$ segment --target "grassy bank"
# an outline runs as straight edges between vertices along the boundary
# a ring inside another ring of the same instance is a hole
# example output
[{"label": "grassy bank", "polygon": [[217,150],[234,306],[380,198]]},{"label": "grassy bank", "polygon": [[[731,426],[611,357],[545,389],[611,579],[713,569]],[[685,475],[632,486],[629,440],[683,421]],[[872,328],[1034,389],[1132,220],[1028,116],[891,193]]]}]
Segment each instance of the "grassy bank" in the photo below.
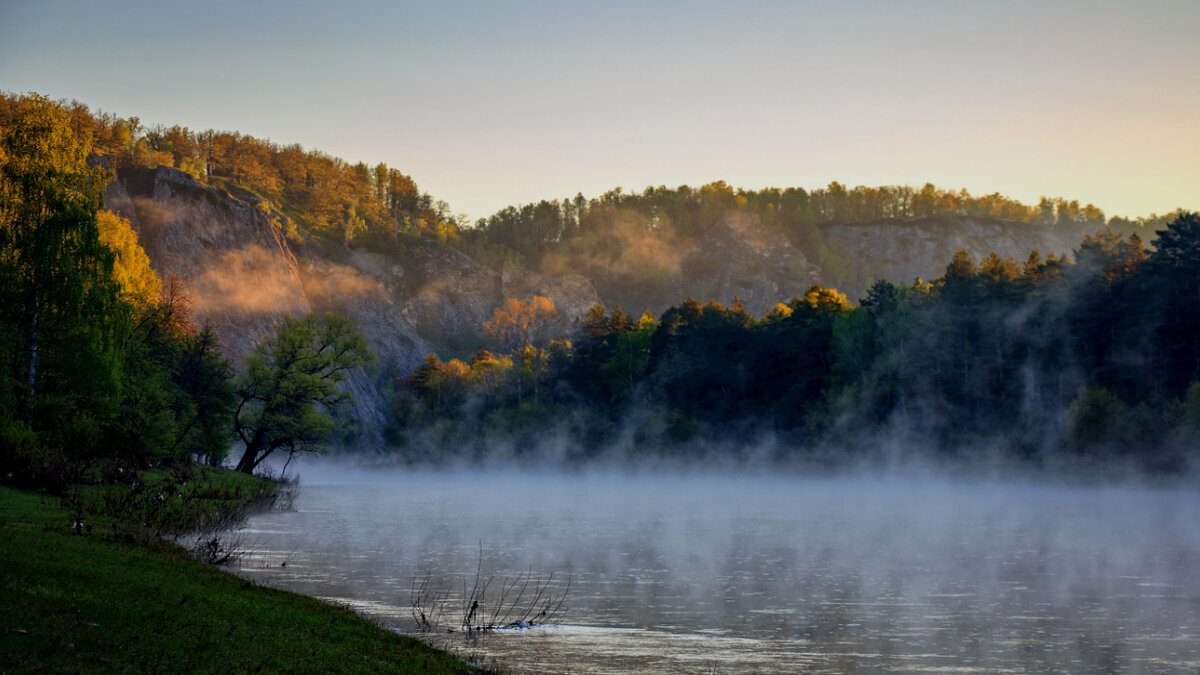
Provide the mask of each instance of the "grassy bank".
[{"label": "grassy bank", "polygon": [[[138,535],[123,523],[98,515],[90,516],[90,529],[76,526],[75,508],[69,509],[58,499],[0,486],[0,654],[4,654],[0,672],[54,671],[83,672],[138,671],[236,672],[275,671],[398,672],[475,672],[471,667],[412,638],[393,633],[346,610],[299,595],[265,588],[215,568],[195,562],[179,547]],[[171,496],[154,493],[153,499],[164,504]],[[209,477],[219,483],[240,478]],[[99,499],[104,491],[96,488],[90,496]]]}]

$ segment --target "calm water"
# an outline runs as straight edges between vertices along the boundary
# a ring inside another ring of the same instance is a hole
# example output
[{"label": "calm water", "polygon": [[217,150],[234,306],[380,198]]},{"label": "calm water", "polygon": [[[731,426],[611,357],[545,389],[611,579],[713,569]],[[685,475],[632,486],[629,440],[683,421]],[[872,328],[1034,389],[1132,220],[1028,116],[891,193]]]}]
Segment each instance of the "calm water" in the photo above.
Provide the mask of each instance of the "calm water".
[{"label": "calm water", "polygon": [[301,469],[303,487],[294,511],[256,515],[244,531],[242,573],[268,584],[347,604],[404,632],[415,631],[410,608],[414,580],[429,577],[435,589],[452,589],[442,623],[454,628],[461,612],[464,582],[474,579],[482,542],[482,576],[495,578],[482,610],[493,607],[500,580],[532,571],[536,577],[554,574],[552,590],[572,580],[557,626],[469,636],[440,629],[423,637],[462,654],[520,672],[660,672],[933,671],[1200,672],[1200,495],[1191,490],[1032,486],[923,480],[827,479],[768,476],[586,476],[493,472],[336,471],[318,464]]}]

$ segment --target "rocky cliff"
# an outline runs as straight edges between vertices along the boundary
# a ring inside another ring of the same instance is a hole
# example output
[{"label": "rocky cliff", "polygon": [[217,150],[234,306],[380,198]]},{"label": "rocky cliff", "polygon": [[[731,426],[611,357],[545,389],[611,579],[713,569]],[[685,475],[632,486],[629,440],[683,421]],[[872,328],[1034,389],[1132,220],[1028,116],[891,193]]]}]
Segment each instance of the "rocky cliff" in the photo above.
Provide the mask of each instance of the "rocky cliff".
[{"label": "rocky cliff", "polygon": [[910,220],[890,220],[830,226],[824,229],[825,236],[834,240],[853,264],[864,266],[868,279],[884,279],[901,284],[912,283],[915,278],[930,280],[942,276],[956,249],[966,249],[978,262],[993,251],[1003,258],[1011,257],[1018,263],[1024,263],[1031,251],[1037,248],[1044,259],[1051,252],[1061,256],[1078,248],[1081,233],[1036,224],[956,216],[936,216]]},{"label": "rocky cliff", "polygon": [[224,351],[238,363],[271,328],[282,313],[303,314],[314,309],[302,288],[298,263],[283,236],[261,209],[197,182],[181,171],[164,168],[153,170],[126,170],[107,187],[106,207],[129,219],[159,276],[174,275],[185,281],[196,318],[209,321],[217,326]]},{"label": "rocky cliff", "polygon": [[255,199],[239,199],[222,190],[199,183],[184,172],[164,167],[122,171],[107,189],[106,206],[129,219],[160,276],[175,275],[186,284],[196,320],[214,323],[225,353],[238,365],[285,314],[332,311],[346,315],[361,329],[379,360],[375,368],[354,374],[349,385],[357,400],[353,413],[370,442],[377,442],[386,417],[385,393],[390,378],[405,373],[432,351],[465,353],[485,344],[481,326],[507,298],[529,299],[533,294],[551,297],[559,311],[559,329],[564,332],[600,298],[588,280],[578,276],[551,278],[514,268],[498,272],[480,266],[460,252],[431,243],[418,244],[396,257],[306,239],[300,243],[284,237],[287,217]]},{"label": "rocky cliff", "polygon": [[764,227],[756,216],[730,211],[684,255],[681,266],[685,276],[700,280],[700,287],[694,296],[703,302],[711,298],[726,305],[731,305],[736,297],[753,316],[761,315],[776,304],[804,294],[810,285],[820,280],[820,270],[780,232]]}]

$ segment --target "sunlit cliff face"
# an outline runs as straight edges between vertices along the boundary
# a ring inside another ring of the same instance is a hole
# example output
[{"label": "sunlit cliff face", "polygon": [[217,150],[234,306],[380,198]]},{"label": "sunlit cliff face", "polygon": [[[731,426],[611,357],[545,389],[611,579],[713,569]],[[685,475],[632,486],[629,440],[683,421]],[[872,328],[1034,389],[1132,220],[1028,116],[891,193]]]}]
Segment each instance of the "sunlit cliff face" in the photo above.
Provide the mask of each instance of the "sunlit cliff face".
[{"label": "sunlit cliff face", "polygon": [[479,650],[519,670],[608,672],[696,670],[715,663],[722,672],[789,672],[812,668],[924,670],[947,666],[996,670],[1184,668],[1200,665],[1194,638],[1200,628],[1200,589],[1192,578],[1200,563],[1200,527],[1191,516],[1200,505],[1193,492],[1119,487],[1067,487],[990,482],[961,483],[929,479],[809,478],[738,474],[673,476],[658,473],[573,475],[488,472],[333,471],[309,464],[297,512],[264,515],[251,522],[252,555],[244,564],[244,574],[345,603],[411,630],[410,597],[413,580],[429,576],[450,591],[447,627],[453,627],[460,586],[480,570],[496,581],[530,571],[572,578],[560,628],[489,635],[471,644],[447,636],[451,648]]}]

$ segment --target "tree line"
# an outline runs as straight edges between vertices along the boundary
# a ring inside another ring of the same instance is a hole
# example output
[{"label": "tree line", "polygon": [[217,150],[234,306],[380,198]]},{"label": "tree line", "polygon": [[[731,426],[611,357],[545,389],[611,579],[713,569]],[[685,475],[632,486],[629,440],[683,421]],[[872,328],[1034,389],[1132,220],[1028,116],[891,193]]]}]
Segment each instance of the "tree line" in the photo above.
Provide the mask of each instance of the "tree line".
[{"label": "tree line", "polygon": [[[469,360],[430,358],[396,383],[389,439],[415,458],[488,451],[490,440],[505,439],[526,452],[554,435],[581,458],[621,443],[633,453],[689,454],[710,440],[776,437],[780,454],[806,453],[821,445],[854,448],[897,428],[946,453],[987,444],[1028,460],[1054,456],[1122,458],[1167,471],[1183,467],[1200,421],[1200,228],[1195,213],[1135,222],[1128,237],[1104,227],[1083,238],[1073,260],[1034,252],[1023,262],[957,253],[940,279],[899,286],[880,280],[854,305],[835,289],[817,286],[755,318],[740,305],[686,300],[655,316],[594,307],[569,337],[547,333],[556,309],[547,298],[510,299],[484,327],[495,343]],[[155,274],[127,221],[101,208],[113,166],[154,164],[179,147],[170,163],[233,189],[287,192],[300,184],[260,177],[187,133],[167,143],[169,134],[34,95],[0,97],[0,467],[9,480],[62,484],[100,471],[113,475],[141,468],[227,460],[232,440],[240,441],[239,468],[252,472],[269,455],[317,449],[330,438],[347,374],[372,358],[357,330],[338,316],[287,317],[236,375],[209,328],[191,319],[185,287]],[[1007,217],[1049,218],[1049,208],[1025,209],[1001,198],[929,191],[790,190],[739,191],[719,184],[548,202],[499,213],[458,241],[487,255],[584,255],[577,261],[629,267],[629,243],[698,236],[731,209],[751,209],[767,226],[794,229],[788,237],[841,217],[913,217],[930,209],[996,209]],[[380,187],[392,172],[352,170],[380,206],[414,190]],[[1052,201],[1055,226],[1098,224],[1102,215]],[[1138,232],[1161,224],[1149,249]],[[385,241],[398,231],[390,225],[373,230]],[[652,258],[627,275],[650,274]],[[329,183],[303,181],[314,195]],[[300,153],[320,165],[321,153]]]},{"label": "tree line", "polygon": [[1106,227],[1123,232],[1154,232],[1176,214],[1136,219],[1107,218],[1100,208],[1071,199],[1042,197],[1037,205],[1027,205],[997,193],[975,197],[965,190],[946,190],[927,183],[919,189],[911,186],[847,187],[837,182],[811,191],[800,188],[736,189],[720,181],[697,187],[648,187],[640,193],[615,189],[593,199],[577,196],[509,207],[478,221],[472,229],[463,231],[461,245],[471,256],[493,267],[509,263],[550,274],[582,273],[594,281],[603,296],[639,307],[647,305],[661,307],[678,299],[668,294],[681,288],[702,290],[711,270],[689,265],[680,256],[731,212],[747,213],[769,229],[782,233],[809,261],[817,264],[830,284],[860,292],[873,281],[871,270],[849,256],[825,230],[831,225],[957,216],[1034,224],[1079,235]]},{"label": "tree line", "polygon": [[[871,272],[849,256],[824,229],[835,224],[961,216],[1038,224],[1083,234],[1107,226],[1117,231],[1152,233],[1175,214],[1135,219],[1109,218],[1097,207],[1069,199],[1042,197],[1035,206],[995,193],[979,196],[931,185],[847,186],[834,181],[822,189],[784,188],[736,189],[719,180],[699,187],[649,187],[638,193],[617,188],[591,200],[582,195],[510,207],[470,224],[463,214],[453,214],[448,204],[421,191],[412,177],[386,164],[351,163],[296,144],[283,145],[236,132],[209,130],[196,132],[180,125],[143,125],[140,119],[92,110],[80,102],[60,102],[76,137],[91,140],[91,152],[113,168],[169,166],[238,195],[255,197],[263,208],[287,216],[278,223],[297,241],[302,232],[327,241],[396,254],[420,240],[455,246],[494,270],[510,263],[551,275],[582,272],[595,282],[604,297],[633,306],[667,306],[681,287],[703,296],[708,270],[702,265],[681,265],[680,255],[731,211],[747,213],[783,235],[825,274],[827,283],[858,293],[871,283]],[[0,93],[0,114],[16,105],[19,96]]]},{"label": "tree line", "polygon": [[523,345],[510,353],[480,352],[471,362],[442,362],[433,354],[413,374],[397,380],[392,437],[412,457],[489,453],[502,446],[535,456],[563,438],[580,458],[619,447],[638,456],[696,456],[723,442],[734,455],[756,451],[768,437],[777,459],[827,457],[839,462],[877,447],[881,438],[908,438],[943,457],[986,450],[1036,465],[1061,460],[1102,464],[1126,462],[1154,471],[1181,472],[1194,458],[1200,434],[1200,216],[1184,212],[1158,231],[1150,249],[1136,232],[1126,236],[1105,228],[1084,237],[1073,259],[1034,252],[1019,262],[992,254],[979,261],[959,250],[938,279],[904,286],[877,280],[857,305],[832,288],[817,286],[755,318],[739,306],[689,299],[656,316],[593,307],[570,340]]}]

